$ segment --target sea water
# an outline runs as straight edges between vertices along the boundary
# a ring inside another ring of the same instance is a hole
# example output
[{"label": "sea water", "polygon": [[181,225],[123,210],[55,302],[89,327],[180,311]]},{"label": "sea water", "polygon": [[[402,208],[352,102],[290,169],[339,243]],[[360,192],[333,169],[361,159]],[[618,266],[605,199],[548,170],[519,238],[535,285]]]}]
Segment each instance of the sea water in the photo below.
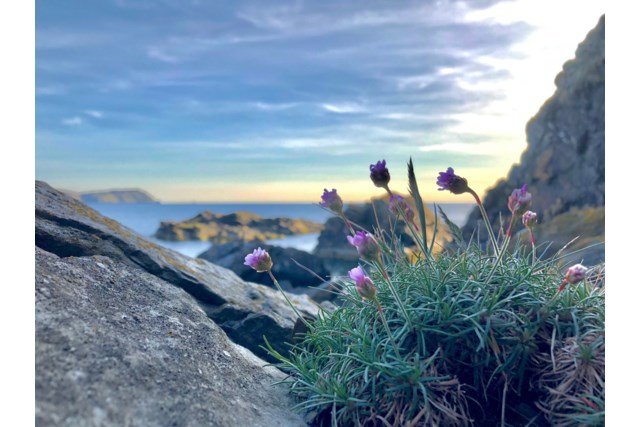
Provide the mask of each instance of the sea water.
[{"label": "sea water", "polygon": [[[204,211],[208,210],[214,213],[227,214],[240,211],[245,211],[266,217],[279,217],[298,218],[323,223],[333,215],[315,204],[206,204],[199,203],[187,204],[151,203],[114,204],[106,203],[88,203],[88,205],[105,216],[115,220],[150,240],[160,245],[176,251],[188,256],[195,257],[208,249],[212,244],[207,241],[179,241],[179,242],[160,240],[153,236],[162,221],[181,221],[191,218]],[[318,232],[309,234],[293,236],[267,241],[271,244],[284,247],[291,247],[309,252],[313,250],[317,244]],[[444,211],[452,222],[460,226],[464,225],[469,214],[475,205],[460,203],[444,203],[439,205]]]}]

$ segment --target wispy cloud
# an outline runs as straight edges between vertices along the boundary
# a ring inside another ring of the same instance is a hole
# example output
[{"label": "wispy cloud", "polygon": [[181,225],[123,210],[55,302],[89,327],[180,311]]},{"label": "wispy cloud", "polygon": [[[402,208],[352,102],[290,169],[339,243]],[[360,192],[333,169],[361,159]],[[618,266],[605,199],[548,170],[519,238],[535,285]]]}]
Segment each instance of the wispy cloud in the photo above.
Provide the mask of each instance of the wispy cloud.
[{"label": "wispy cloud", "polygon": [[241,142],[220,141],[210,140],[174,140],[172,141],[164,141],[154,142],[152,146],[159,148],[164,148],[184,150],[195,150],[218,149],[241,150],[247,150],[251,149]]},{"label": "wispy cloud", "polygon": [[249,104],[249,105],[259,110],[266,111],[281,111],[288,110],[295,107],[299,105],[298,103],[275,103],[257,102],[253,102]]},{"label": "wispy cloud", "polygon": [[104,113],[102,111],[94,110],[85,110],[84,113],[89,116],[98,119],[100,119],[104,117]]},{"label": "wispy cloud", "polygon": [[296,17],[300,16],[302,9],[301,4],[294,4],[285,6],[281,5],[277,6],[254,7],[254,6],[245,7],[236,14],[237,17],[248,22],[257,28],[269,30],[284,31],[297,26]]},{"label": "wispy cloud", "polygon": [[471,2],[460,1],[452,3],[429,4],[422,3],[402,5],[396,4],[367,9],[361,5],[354,4],[343,8],[343,12],[337,16],[332,14],[309,10],[299,3],[287,6],[270,6],[262,4],[245,7],[237,13],[237,17],[250,23],[257,28],[299,36],[323,34],[374,27],[404,24],[417,24],[422,26],[432,24],[450,23],[463,21],[466,14],[474,10]]},{"label": "wispy cloud", "polygon": [[99,88],[100,92],[123,91],[128,90],[134,87],[133,81],[126,79],[116,79],[114,80],[107,80],[102,83]]},{"label": "wispy cloud", "polygon": [[113,40],[115,36],[113,33],[84,30],[69,30],[57,28],[36,28],[36,44],[35,46],[37,50],[52,50],[78,48],[83,48],[107,43]]},{"label": "wispy cloud", "polygon": [[[566,0],[557,5],[550,0],[369,1],[329,2],[262,0],[219,2],[175,0],[113,0],[106,2],[85,2],[69,16],[51,2],[39,1],[36,19],[36,122],[37,166],[41,180],[65,176],[85,182],[116,180],[167,182],[167,176],[186,182],[216,181],[283,182],[293,177],[305,180],[312,169],[317,181],[355,182],[375,158],[382,158],[401,169],[410,154],[426,168],[474,162],[493,180],[510,166],[524,145],[524,125],[553,91],[553,78],[598,17],[593,0]],[[111,168],[120,161],[132,165],[157,165],[137,170]],[[101,162],[100,169],[85,166],[93,160]],[[364,171],[353,172],[358,163],[365,164]]]},{"label": "wispy cloud", "polygon": [[398,90],[421,90],[427,88],[432,85],[444,81],[454,81],[464,76],[483,76],[487,71],[491,71],[489,67],[484,67],[484,70],[479,70],[477,65],[473,63],[473,59],[470,58],[464,61],[464,65],[459,65],[454,67],[448,66],[437,67],[433,72],[425,74],[397,77],[396,82]]},{"label": "wispy cloud", "polygon": [[50,96],[61,95],[66,93],[65,87],[58,85],[53,85],[49,86],[37,86],[35,90],[35,96]]},{"label": "wispy cloud", "polygon": [[423,89],[434,83],[438,81],[438,74],[423,74],[419,75],[403,77],[398,78],[397,83],[398,89],[402,90],[406,90]]},{"label": "wispy cloud", "polygon": [[366,111],[366,109],[363,105],[351,103],[336,103],[328,104],[330,103],[325,103],[320,106],[325,110],[333,113],[342,114],[348,114],[361,113]]},{"label": "wispy cloud", "polygon": [[147,51],[147,57],[158,60],[162,62],[171,63],[176,63],[180,60],[175,56],[169,54],[162,49],[158,47],[150,47]]},{"label": "wispy cloud", "polygon": [[485,155],[489,153],[499,152],[499,150],[504,147],[501,144],[489,142],[484,142],[480,143],[448,143],[429,145],[420,147],[419,150],[423,152],[446,152],[457,153],[478,154]]},{"label": "wispy cloud", "polygon": [[351,145],[352,141],[342,139],[327,137],[318,137],[316,138],[295,138],[279,140],[272,140],[270,145],[288,149],[332,149],[338,147],[345,147]]},{"label": "wispy cloud", "polygon": [[449,121],[453,120],[451,116],[447,114],[439,114],[427,111],[421,113],[413,112],[395,112],[380,114],[377,117],[388,120],[402,122],[432,123],[441,123],[445,124]]},{"label": "wispy cloud", "polygon": [[83,119],[81,117],[75,116],[73,117],[67,118],[62,120],[62,122],[64,125],[71,126],[77,126],[82,124],[83,123]]}]

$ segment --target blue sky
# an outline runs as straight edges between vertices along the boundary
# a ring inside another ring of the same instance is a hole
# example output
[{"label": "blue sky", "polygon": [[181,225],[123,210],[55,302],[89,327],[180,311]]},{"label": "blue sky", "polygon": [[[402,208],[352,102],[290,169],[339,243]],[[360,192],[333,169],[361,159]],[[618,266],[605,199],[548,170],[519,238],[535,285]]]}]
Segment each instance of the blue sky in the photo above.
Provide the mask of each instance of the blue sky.
[{"label": "blue sky", "polygon": [[393,188],[406,189],[406,161],[412,155],[426,198],[447,202],[449,195],[435,190],[435,176],[451,165],[481,193],[506,174],[525,146],[525,123],[554,91],[553,79],[604,11],[603,1],[399,1],[248,1],[124,0],[74,1],[36,0],[36,177],[60,188],[80,191],[140,186],[164,201],[317,201],[324,188],[337,188],[346,200],[363,200],[379,194],[368,179],[368,165],[384,157],[390,165]]}]

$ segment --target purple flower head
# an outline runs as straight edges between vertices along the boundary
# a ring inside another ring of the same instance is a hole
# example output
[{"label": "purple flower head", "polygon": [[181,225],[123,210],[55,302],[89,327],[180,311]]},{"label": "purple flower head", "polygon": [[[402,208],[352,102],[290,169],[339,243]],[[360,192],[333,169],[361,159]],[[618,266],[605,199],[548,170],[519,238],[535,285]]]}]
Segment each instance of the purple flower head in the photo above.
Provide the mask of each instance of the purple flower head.
[{"label": "purple flower head", "polygon": [[390,174],[386,166],[386,160],[381,160],[383,161],[378,161],[375,165],[371,164],[370,167],[370,177],[375,186],[378,187],[387,188],[388,184],[390,180]]},{"label": "purple flower head", "polygon": [[466,179],[454,174],[454,171],[452,167],[448,167],[446,172],[440,172],[436,183],[440,188],[437,189],[440,191],[448,190],[454,194],[462,194],[469,191],[468,183]]},{"label": "purple flower head", "polygon": [[263,272],[268,271],[272,268],[273,264],[270,256],[267,251],[259,247],[250,254],[246,255],[244,264],[252,268],[258,272]]},{"label": "purple flower head", "polygon": [[397,216],[402,216],[403,211],[407,220],[412,221],[414,217],[414,213],[411,207],[405,200],[402,196],[398,195],[391,195],[390,200],[389,209],[391,213]]},{"label": "purple flower head", "polygon": [[338,194],[336,189],[334,189],[330,192],[326,189],[324,189],[324,193],[322,194],[321,199],[320,206],[328,209],[338,214],[342,213],[343,204],[342,200]]},{"label": "purple flower head", "polygon": [[513,215],[522,215],[530,208],[532,199],[532,195],[527,190],[527,185],[525,184],[519,189],[514,189],[508,199],[508,209],[511,211]]},{"label": "purple flower head", "polygon": [[522,221],[525,227],[530,228],[534,226],[537,222],[537,215],[536,213],[531,211],[526,211],[522,217]]},{"label": "purple flower head", "polygon": [[366,233],[362,231],[358,231],[354,236],[347,236],[347,239],[351,245],[355,246],[357,250],[360,257],[365,260],[373,261],[379,258],[380,249],[376,240],[370,233]]},{"label": "purple flower head", "polygon": [[357,291],[363,298],[373,300],[375,299],[376,292],[376,288],[371,279],[367,276],[362,268],[359,266],[349,271],[349,277],[354,280]]}]

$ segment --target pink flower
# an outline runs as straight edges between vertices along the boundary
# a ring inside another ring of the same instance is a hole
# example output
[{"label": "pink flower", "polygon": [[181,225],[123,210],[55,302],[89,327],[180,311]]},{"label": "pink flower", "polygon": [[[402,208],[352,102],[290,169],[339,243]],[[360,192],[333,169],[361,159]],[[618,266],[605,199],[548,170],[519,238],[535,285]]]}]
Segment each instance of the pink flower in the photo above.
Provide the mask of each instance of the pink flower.
[{"label": "pink flower", "polygon": [[347,236],[347,239],[351,245],[355,246],[357,250],[360,257],[365,260],[372,261],[378,259],[380,250],[377,242],[373,235],[366,233],[362,231],[358,231],[354,236]]},{"label": "pink flower", "polygon": [[328,209],[338,214],[342,213],[343,204],[342,200],[338,194],[336,189],[334,189],[330,192],[325,188],[321,198],[320,206]]},{"label": "pink flower", "polygon": [[537,215],[536,213],[531,211],[526,211],[522,217],[522,221],[525,227],[530,228],[534,226],[537,222]]},{"label": "pink flower", "polygon": [[527,190],[527,185],[525,184],[519,189],[514,189],[508,199],[508,207],[513,215],[521,215],[525,213],[529,208],[531,206],[532,196]]},{"label": "pink flower", "polygon": [[365,299],[374,300],[376,294],[376,290],[375,286],[372,281],[365,273],[361,266],[359,266],[349,271],[349,277],[354,280],[357,292]]},{"label": "pink flower", "polygon": [[559,291],[563,290],[567,284],[575,284],[585,279],[587,270],[589,270],[586,267],[580,264],[577,264],[567,269],[565,276],[558,290]]},{"label": "pink flower", "polygon": [[585,279],[587,270],[589,270],[586,267],[580,264],[576,264],[568,269],[566,273],[565,278],[569,284],[575,284]]},{"label": "pink flower", "polygon": [[397,216],[402,216],[402,211],[406,217],[408,221],[413,221],[414,213],[412,209],[402,196],[396,195],[391,195],[390,200],[389,209],[391,213]]},{"label": "pink flower", "polygon": [[244,264],[252,268],[258,272],[265,272],[271,270],[273,264],[270,256],[267,251],[259,247],[250,254],[246,255]]}]

